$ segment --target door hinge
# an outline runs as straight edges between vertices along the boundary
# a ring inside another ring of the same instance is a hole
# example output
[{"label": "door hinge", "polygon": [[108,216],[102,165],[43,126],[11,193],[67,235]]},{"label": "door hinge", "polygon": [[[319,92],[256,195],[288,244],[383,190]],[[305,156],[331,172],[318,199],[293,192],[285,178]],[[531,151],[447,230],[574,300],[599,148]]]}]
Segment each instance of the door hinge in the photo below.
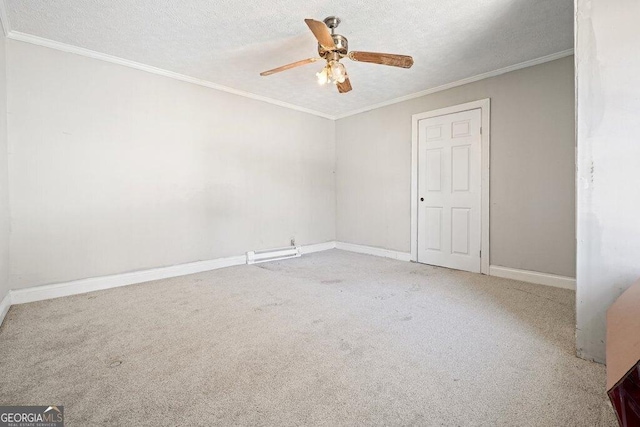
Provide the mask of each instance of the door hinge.
[{"label": "door hinge", "polygon": [[481,136],[483,132],[483,128],[481,127],[480,127],[480,132]]},{"label": "door hinge", "polygon": [[482,252],[480,249],[480,259],[482,256]]}]

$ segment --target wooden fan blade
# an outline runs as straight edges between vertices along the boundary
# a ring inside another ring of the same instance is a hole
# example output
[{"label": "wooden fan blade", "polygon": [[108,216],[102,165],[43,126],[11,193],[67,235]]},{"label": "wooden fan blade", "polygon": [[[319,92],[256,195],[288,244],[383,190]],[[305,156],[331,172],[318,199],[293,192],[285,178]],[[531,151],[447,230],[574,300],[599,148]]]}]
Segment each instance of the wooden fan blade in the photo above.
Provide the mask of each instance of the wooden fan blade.
[{"label": "wooden fan blade", "polygon": [[302,60],[273,69],[260,73],[261,76],[266,76],[294,68],[315,62],[323,58],[310,58],[308,59]]},{"label": "wooden fan blade", "polygon": [[313,33],[316,38],[321,45],[326,49],[330,50],[336,47],[332,37],[329,29],[325,23],[311,19],[305,19],[305,22]]},{"label": "wooden fan blade", "polygon": [[348,92],[352,90],[352,87],[349,78],[347,77],[343,83],[339,83],[339,82],[336,84],[338,89],[339,93],[344,93]]},{"label": "wooden fan blade", "polygon": [[406,68],[410,68],[413,64],[413,59],[411,56],[391,54],[371,52],[365,52],[353,51],[348,54],[349,58],[355,61],[372,63],[385,65]]}]

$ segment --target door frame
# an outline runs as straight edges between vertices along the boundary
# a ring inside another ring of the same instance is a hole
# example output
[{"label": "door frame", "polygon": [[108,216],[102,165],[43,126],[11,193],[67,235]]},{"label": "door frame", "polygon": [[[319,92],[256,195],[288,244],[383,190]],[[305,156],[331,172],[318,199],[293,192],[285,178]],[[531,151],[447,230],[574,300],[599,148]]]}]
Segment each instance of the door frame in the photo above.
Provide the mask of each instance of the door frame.
[{"label": "door frame", "polygon": [[490,98],[466,103],[412,115],[412,140],[411,165],[411,261],[418,262],[418,167],[419,121],[424,119],[477,109],[481,109],[481,273],[489,276],[490,254],[489,235],[490,217],[490,134]]}]

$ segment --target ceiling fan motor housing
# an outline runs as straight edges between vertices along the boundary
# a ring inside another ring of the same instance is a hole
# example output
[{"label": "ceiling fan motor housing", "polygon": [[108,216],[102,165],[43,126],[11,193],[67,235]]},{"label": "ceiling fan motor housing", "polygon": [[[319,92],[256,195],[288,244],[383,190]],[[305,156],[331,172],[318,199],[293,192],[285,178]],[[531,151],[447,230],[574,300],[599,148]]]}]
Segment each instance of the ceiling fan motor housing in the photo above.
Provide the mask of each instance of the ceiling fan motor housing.
[{"label": "ceiling fan motor housing", "polygon": [[340,58],[341,58],[347,55],[348,49],[348,42],[347,38],[341,35],[337,34],[331,34],[335,45],[335,49],[325,49],[322,45],[318,44],[318,52],[321,57],[327,59],[335,59],[330,57],[333,52],[338,53]]}]

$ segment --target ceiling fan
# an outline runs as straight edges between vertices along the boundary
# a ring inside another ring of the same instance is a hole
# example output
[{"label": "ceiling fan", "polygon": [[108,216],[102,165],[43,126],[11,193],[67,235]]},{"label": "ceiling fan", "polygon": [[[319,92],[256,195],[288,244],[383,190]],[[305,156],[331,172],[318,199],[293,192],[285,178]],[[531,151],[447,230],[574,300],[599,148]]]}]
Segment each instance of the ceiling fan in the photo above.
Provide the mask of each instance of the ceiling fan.
[{"label": "ceiling fan", "polygon": [[339,18],[332,16],[325,18],[323,23],[312,19],[304,19],[306,23],[318,41],[318,49],[319,57],[309,58],[260,73],[261,76],[266,76],[315,62],[324,59],[326,63],[325,67],[316,74],[319,84],[335,83],[340,94],[351,91],[352,87],[344,65],[338,61],[346,56],[353,61],[373,63],[404,68],[409,68],[414,64],[411,56],[381,53],[356,51],[348,52],[348,41],[343,35],[335,34],[335,30],[341,22]]}]

